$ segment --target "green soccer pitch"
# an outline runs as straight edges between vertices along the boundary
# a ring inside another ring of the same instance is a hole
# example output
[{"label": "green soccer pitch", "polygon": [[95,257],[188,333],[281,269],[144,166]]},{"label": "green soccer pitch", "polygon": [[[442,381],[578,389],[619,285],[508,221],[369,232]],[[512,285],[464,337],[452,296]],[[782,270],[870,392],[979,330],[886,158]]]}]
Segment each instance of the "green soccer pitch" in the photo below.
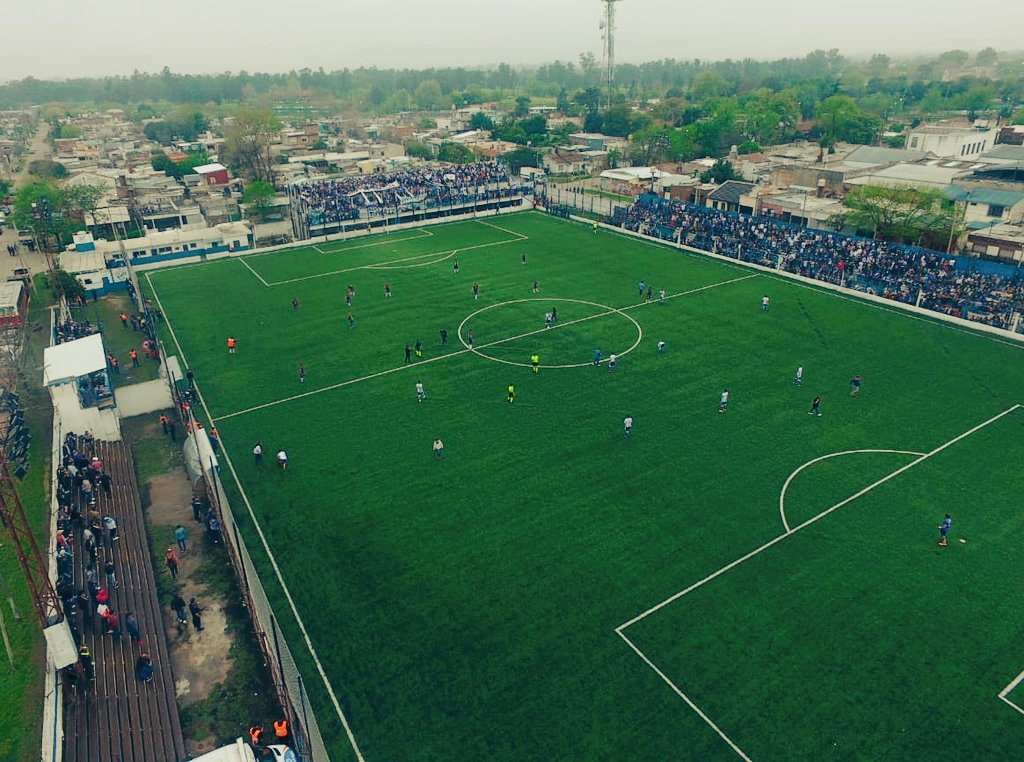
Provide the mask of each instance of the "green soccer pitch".
[{"label": "green soccer pitch", "polygon": [[[222,473],[240,517],[252,510],[273,557],[256,558],[302,671],[333,759],[838,759],[1013,758],[1024,745],[1023,689],[1010,686],[1024,668],[1023,567],[1019,559],[1024,445],[1024,347],[724,262],[528,212],[151,272],[142,279],[166,316],[168,351],[187,360],[227,451]],[[954,518],[949,547],[939,547],[937,526],[948,511]],[[406,364],[404,348],[420,339],[424,355]],[[270,456],[257,467],[250,450],[259,439]],[[655,289],[650,303],[636,293],[641,278]],[[254,526],[245,525],[249,548],[263,548]],[[272,463],[279,447],[289,452],[286,471]],[[807,415],[812,397],[821,395],[821,417]],[[728,413],[718,413],[720,392],[730,390]],[[864,378],[861,394],[850,397],[850,378]],[[631,438],[622,433],[627,414],[636,420]],[[554,306],[558,318],[548,330],[543,315]],[[431,453],[436,438],[444,440],[444,459]]]}]

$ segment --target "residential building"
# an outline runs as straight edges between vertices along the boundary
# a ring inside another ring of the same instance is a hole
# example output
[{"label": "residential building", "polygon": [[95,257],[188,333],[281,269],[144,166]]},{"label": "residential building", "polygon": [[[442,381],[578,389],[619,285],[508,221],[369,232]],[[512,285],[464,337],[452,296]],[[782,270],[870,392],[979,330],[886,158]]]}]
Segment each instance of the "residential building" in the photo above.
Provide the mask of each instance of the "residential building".
[{"label": "residential building", "polygon": [[978,126],[961,124],[956,122],[937,122],[939,123],[924,124],[910,130],[907,140],[907,149],[931,153],[940,158],[967,159],[978,157],[996,143],[998,132],[995,128],[982,128]]},{"label": "residential building", "polygon": [[996,258],[1009,261],[1021,266],[1024,262],[1024,225],[1003,223],[968,233],[967,240],[968,246],[971,252],[980,256]]},{"label": "residential building", "polygon": [[573,175],[590,173],[590,158],[577,153],[563,153],[552,151],[545,155],[542,160],[544,169],[550,174]]},{"label": "residential building", "polygon": [[226,185],[229,181],[229,176],[227,167],[219,163],[213,163],[194,167],[193,171],[202,178],[204,184],[209,185]]},{"label": "residential building", "polygon": [[754,214],[757,204],[755,189],[756,185],[752,183],[737,181],[727,181],[708,195],[706,205],[717,210],[750,214]]}]

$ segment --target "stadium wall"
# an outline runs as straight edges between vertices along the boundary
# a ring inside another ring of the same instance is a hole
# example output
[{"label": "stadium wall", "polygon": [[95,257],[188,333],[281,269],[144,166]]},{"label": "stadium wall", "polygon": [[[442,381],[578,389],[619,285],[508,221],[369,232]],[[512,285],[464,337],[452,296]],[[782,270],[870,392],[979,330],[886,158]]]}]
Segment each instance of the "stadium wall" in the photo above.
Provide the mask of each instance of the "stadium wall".
[{"label": "stadium wall", "polygon": [[[682,244],[675,243],[636,232],[605,223],[598,223],[601,228],[628,237],[634,238],[669,249],[677,249],[702,256],[727,262],[733,265],[765,273],[780,279],[795,281],[812,288],[840,293],[846,297],[881,305],[892,311],[898,310],[931,320],[949,323],[970,331],[997,336],[1005,340],[1010,340],[1016,345],[1024,346],[1024,335],[999,328],[888,299],[846,287],[722,255]],[[569,220],[593,226],[594,220],[576,215],[570,215]]]}]

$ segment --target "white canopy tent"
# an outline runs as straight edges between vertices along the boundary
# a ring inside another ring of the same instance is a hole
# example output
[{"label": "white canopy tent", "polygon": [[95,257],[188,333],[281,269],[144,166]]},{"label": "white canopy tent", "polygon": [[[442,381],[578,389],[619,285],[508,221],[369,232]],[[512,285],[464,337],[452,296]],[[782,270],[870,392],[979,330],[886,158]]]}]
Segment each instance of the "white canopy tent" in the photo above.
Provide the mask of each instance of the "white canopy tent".
[{"label": "white canopy tent", "polygon": [[48,386],[71,382],[75,379],[106,368],[106,359],[101,334],[95,334],[44,349],[44,384]]}]

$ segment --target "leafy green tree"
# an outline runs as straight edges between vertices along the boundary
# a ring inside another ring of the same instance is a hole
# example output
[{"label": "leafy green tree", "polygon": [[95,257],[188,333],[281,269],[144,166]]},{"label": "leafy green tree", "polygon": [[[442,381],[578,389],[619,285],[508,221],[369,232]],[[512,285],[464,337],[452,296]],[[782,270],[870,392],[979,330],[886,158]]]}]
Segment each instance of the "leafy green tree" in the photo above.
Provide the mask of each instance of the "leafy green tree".
[{"label": "leafy green tree", "polygon": [[508,166],[509,170],[512,174],[518,174],[523,167],[539,167],[541,159],[538,151],[528,148],[521,148],[504,154],[498,160]]},{"label": "leafy green tree", "polygon": [[822,133],[824,144],[831,148],[838,141],[865,144],[871,143],[874,136],[880,125],[880,120],[865,114],[851,97],[843,95],[833,95],[818,104],[815,109],[815,119]]},{"label": "leafy green tree", "polygon": [[70,232],[65,213],[65,196],[60,186],[49,180],[31,182],[21,187],[15,195],[12,211],[12,222],[18,229],[31,231],[34,236],[44,248],[50,248],[53,242],[59,249],[65,233]]},{"label": "leafy green tree", "polygon": [[982,67],[988,67],[997,65],[999,61],[998,54],[994,48],[990,47],[986,47],[977,53],[975,60],[976,65]]},{"label": "leafy green tree", "polygon": [[417,129],[422,130],[429,130],[437,128],[437,122],[434,120],[427,117],[423,117],[418,120],[416,125]]},{"label": "leafy green tree", "polygon": [[438,156],[438,160],[451,163],[460,164],[472,163],[476,160],[476,156],[466,145],[446,142],[439,145]]},{"label": "leafy green tree", "polygon": [[488,116],[482,112],[476,112],[471,116],[469,125],[471,129],[480,130],[493,131],[495,128],[494,121]]},{"label": "leafy green tree", "polygon": [[57,162],[45,159],[31,161],[28,166],[28,173],[43,179],[61,179],[67,176],[67,170],[65,166]]},{"label": "leafy green tree", "polygon": [[736,172],[734,167],[730,161],[724,159],[720,159],[708,170],[702,173],[700,178],[702,182],[706,183],[711,182],[719,184],[732,180],[740,179]]},{"label": "leafy green tree", "polygon": [[418,158],[428,160],[433,159],[433,152],[430,146],[416,142],[410,142],[406,144],[405,149],[406,155],[413,158]]},{"label": "leafy green tree", "polygon": [[530,98],[524,96],[520,96],[515,99],[515,105],[513,113],[513,116],[517,118],[524,118],[528,116],[531,102]]},{"label": "leafy green tree", "polygon": [[250,216],[263,219],[272,207],[276,194],[273,186],[268,182],[258,180],[247,183],[240,201],[247,206],[247,211]]},{"label": "leafy green tree", "polygon": [[443,95],[441,87],[436,79],[428,79],[420,83],[416,88],[414,96],[414,101],[419,108],[430,110],[439,108],[443,102]]},{"label": "leafy green tree", "polygon": [[713,70],[704,70],[694,77],[690,90],[691,99],[698,101],[728,95],[733,92],[733,85],[719,73]]},{"label": "leafy green tree", "polygon": [[947,202],[940,189],[925,189],[913,187],[869,186],[855,187],[843,200],[844,211],[833,220],[840,226],[850,226],[873,237],[899,242],[915,244],[926,240],[934,245],[935,231],[943,231],[940,235],[948,235],[951,227],[959,224],[959,215],[955,207]]},{"label": "leafy green tree", "polygon": [[605,134],[613,136],[625,137],[630,134],[632,127],[632,112],[629,106],[625,104],[619,104],[607,110],[603,116],[603,127],[601,131]]},{"label": "leafy green tree", "polygon": [[281,122],[271,110],[241,107],[234,112],[234,122],[225,130],[223,152],[224,158],[236,175],[253,180],[273,181],[273,160],[270,147],[273,139],[282,128]]}]

